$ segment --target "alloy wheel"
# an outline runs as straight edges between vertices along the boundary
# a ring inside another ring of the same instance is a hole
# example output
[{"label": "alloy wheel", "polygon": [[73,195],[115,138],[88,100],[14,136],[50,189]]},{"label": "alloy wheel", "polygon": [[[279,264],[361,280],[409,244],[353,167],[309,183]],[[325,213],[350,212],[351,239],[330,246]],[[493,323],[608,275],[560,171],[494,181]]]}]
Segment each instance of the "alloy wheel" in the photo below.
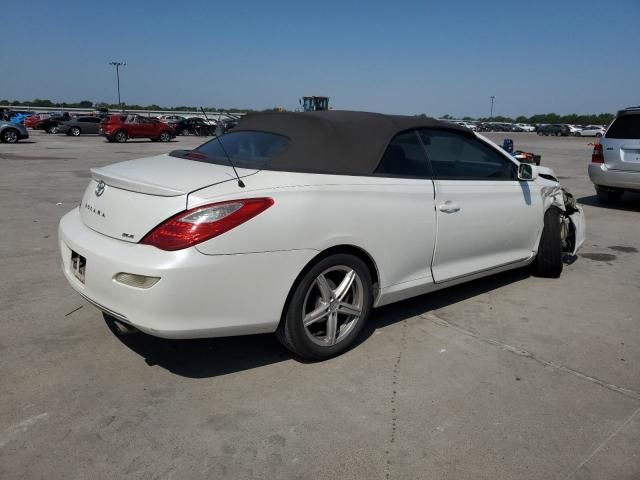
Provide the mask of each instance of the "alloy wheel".
[{"label": "alloy wheel", "polygon": [[12,129],[8,129],[10,130],[5,131],[3,135],[3,140],[7,143],[13,143],[17,142],[18,138],[18,135],[16,131]]},{"label": "alloy wheel", "polygon": [[318,275],[307,291],[302,306],[302,320],[307,337],[314,343],[321,346],[332,346],[344,340],[354,328],[362,316],[364,305],[364,287],[361,279],[354,269],[344,265],[338,265],[329,268]]}]

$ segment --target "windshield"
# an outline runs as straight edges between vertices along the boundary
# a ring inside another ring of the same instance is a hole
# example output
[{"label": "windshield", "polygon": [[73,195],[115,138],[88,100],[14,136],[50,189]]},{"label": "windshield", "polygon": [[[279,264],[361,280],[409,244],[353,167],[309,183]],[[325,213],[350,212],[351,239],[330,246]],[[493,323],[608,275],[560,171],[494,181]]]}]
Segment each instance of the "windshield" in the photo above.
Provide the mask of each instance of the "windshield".
[{"label": "windshield", "polygon": [[268,165],[270,160],[283,151],[289,143],[289,138],[281,135],[271,133],[254,131],[235,131],[215,138],[195,149],[195,152],[205,155],[207,159],[199,159],[205,162],[227,164],[227,155],[237,164],[245,168],[262,168]]}]

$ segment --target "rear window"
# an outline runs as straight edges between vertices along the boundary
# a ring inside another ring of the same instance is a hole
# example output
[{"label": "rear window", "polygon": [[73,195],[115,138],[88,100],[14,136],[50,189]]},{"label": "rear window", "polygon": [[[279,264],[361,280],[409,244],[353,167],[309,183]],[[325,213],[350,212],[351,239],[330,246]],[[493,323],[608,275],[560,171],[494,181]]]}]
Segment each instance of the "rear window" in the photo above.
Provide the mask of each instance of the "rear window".
[{"label": "rear window", "polygon": [[289,142],[289,138],[285,136],[271,133],[254,131],[241,131],[228,133],[218,138],[215,138],[195,149],[195,151],[208,157],[200,161],[223,164],[227,163],[225,152],[240,166],[247,168],[263,168],[269,165],[269,161],[284,150]]},{"label": "rear window", "polygon": [[606,134],[606,138],[619,139],[640,139],[640,115],[634,114],[630,115],[623,115],[616,118]]}]

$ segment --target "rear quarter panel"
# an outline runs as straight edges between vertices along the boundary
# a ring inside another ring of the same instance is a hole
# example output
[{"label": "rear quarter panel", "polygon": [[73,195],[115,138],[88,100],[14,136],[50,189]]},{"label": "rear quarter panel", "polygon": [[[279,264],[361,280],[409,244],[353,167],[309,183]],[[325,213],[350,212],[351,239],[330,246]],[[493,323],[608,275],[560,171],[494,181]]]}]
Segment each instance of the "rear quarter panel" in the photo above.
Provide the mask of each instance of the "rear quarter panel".
[{"label": "rear quarter panel", "polygon": [[381,288],[418,279],[431,278],[430,268],[436,232],[433,183],[429,180],[302,174],[263,171],[246,179],[247,188],[241,190],[235,182],[228,182],[190,194],[188,202],[189,208],[203,204],[235,198],[270,197],[276,201],[273,206],[253,219],[222,235],[196,246],[202,253],[213,255],[305,249],[320,251],[339,245],[351,245],[361,248],[371,256],[377,267]]}]

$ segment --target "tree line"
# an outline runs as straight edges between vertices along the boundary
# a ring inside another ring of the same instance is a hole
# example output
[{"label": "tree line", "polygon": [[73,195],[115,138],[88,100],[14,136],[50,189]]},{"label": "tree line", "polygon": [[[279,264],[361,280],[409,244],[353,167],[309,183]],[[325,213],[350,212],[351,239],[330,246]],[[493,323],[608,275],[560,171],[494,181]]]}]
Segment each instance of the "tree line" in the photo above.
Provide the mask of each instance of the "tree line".
[{"label": "tree line", "polygon": [[[474,118],[466,116],[460,120],[467,121],[510,123],[539,124],[566,124],[587,125],[591,124],[598,125],[608,125],[613,119],[615,115],[611,113],[589,114],[574,114],[561,115],[554,113],[548,113],[544,114],[537,114],[529,117],[523,116],[519,116],[514,118],[510,117],[501,116]],[[445,119],[454,119],[456,118],[447,114],[440,118]]]}]

